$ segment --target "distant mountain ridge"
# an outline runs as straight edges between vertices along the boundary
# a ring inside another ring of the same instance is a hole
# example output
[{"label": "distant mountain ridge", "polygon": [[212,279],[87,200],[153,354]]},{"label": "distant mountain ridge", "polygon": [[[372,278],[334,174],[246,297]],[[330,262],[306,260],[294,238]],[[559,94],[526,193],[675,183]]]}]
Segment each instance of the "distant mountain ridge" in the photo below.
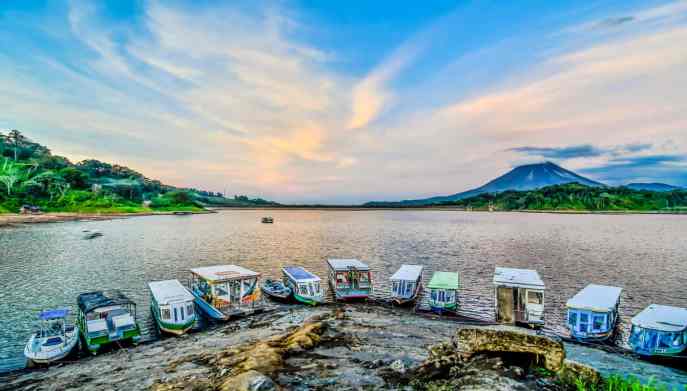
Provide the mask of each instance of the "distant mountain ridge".
[{"label": "distant mountain ridge", "polygon": [[588,186],[595,187],[606,187],[604,184],[587,178],[547,161],[547,162],[519,166],[514,168],[505,174],[494,179],[484,185],[477,188],[447,196],[440,196],[414,200],[406,200],[394,203],[384,202],[370,202],[365,205],[386,205],[390,204],[407,205],[429,205],[459,200],[472,197],[486,193],[498,193],[510,190],[524,191],[537,189],[549,186],[573,183],[577,183]]},{"label": "distant mountain ridge", "polygon": [[635,190],[643,190],[659,192],[665,192],[677,190],[683,190],[683,188],[678,186],[671,185],[663,183],[630,183],[623,186]]}]

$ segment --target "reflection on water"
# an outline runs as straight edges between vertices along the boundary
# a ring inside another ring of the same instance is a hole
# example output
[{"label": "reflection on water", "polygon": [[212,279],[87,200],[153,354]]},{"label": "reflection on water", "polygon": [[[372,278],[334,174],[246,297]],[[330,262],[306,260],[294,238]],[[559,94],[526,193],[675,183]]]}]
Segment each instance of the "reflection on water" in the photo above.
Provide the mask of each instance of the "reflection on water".
[{"label": "reflection on water", "polygon": [[[359,211],[271,210],[275,224],[263,224],[259,221],[266,211],[232,210],[216,214],[187,216],[152,216],[120,220],[37,225],[0,231],[0,369],[23,365],[22,352],[24,343],[32,329],[36,315],[41,309],[74,305],[77,293],[89,290],[119,288],[138,303],[137,317],[149,337],[153,335],[146,281],[175,278],[185,281],[189,267],[235,263],[263,273],[263,277],[280,277],[280,267],[297,262],[326,279],[326,257],[357,257],[370,264],[374,274],[377,296],[389,293],[388,277],[403,263],[425,264],[424,280],[428,281],[433,271],[458,271],[461,276],[461,304],[466,311],[488,319],[493,317],[493,272],[496,265],[537,269],[547,285],[546,298],[547,328],[562,333],[565,301],[590,282],[624,287],[620,310],[625,333],[632,315],[651,303],[687,306],[687,216],[644,215],[640,216],[568,215],[509,213],[474,213],[443,211]],[[105,236],[91,240],[83,240],[83,229],[100,230]]]}]

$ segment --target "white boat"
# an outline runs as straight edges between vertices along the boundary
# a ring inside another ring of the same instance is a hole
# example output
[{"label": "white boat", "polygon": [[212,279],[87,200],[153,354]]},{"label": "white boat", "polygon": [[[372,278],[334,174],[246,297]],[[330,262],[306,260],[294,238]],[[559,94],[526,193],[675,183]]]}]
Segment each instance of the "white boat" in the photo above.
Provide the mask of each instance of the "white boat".
[{"label": "white boat", "polygon": [[618,314],[618,308],[622,289],[618,287],[590,284],[567,301],[566,306],[568,309],[568,320],[567,325],[572,337],[581,341],[600,341],[608,339],[613,333],[617,322]]},{"label": "white boat", "polygon": [[419,265],[402,265],[390,278],[392,285],[392,300],[399,305],[407,304],[413,302],[417,297],[422,288],[422,276],[423,266]]},{"label": "white boat", "polygon": [[282,269],[284,284],[291,289],[293,295],[296,300],[305,304],[316,305],[324,302],[324,297],[320,278],[299,266],[287,266]]},{"label": "white boat", "polygon": [[175,335],[182,335],[192,328],[196,320],[194,305],[194,297],[177,279],[172,280],[156,281],[148,283],[151,294],[151,311],[158,326],[160,331]]},{"label": "white boat", "polygon": [[370,271],[368,265],[356,259],[328,259],[329,275],[329,283],[331,288],[335,295],[335,300],[366,299],[372,294],[372,281]]},{"label": "white boat", "polygon": [[633,351],[643,356],[684,356],[681,354],[687,350],[687,309],[678,307],[663,305],[652,304],[631,319],[632,326],[629,341],[629,343]]},{"label": "white boat", "polygon": [[30,337],[24,350],[24,354],[26,358],[36,363],[45,364],[59,360],[67,356],[77,346],[79,339],[79,330],[77,326],[66,321],[69,314],[69,309],[56,309],[44,311],[39,314],[40,324],[40,329]]},{"label": "white boat", "polygon": [[545,286],[536,270],[496,267],[493,282],[495,289],[496,321],[501,323],[522,324],[535,327],[542,326],[544,322],[544,296]]}]

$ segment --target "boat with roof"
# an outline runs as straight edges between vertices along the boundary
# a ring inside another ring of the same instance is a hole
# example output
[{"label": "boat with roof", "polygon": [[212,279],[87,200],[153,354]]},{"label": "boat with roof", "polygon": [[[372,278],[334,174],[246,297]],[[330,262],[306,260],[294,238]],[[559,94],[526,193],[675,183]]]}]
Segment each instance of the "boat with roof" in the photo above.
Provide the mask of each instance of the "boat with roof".
[{"label": "boat with roof", "polygon": [[151,312],[160,331],[166,333],[174,335],[182,335],[191,329],[196,321],[196,316],[194,306],[194,297],[177,279],[172,280],[154,281],[147,284],[151,294]]},{"label": "boat with roof", "polygon": [[77,316],[77,322],[86,347],[93,355],[102,347],[113,343],[130,342],[137,343],[141,340],[141,331],[135,319],[136,313],[136,304],[119,291],[104,292],[100,291],[81,293],[77,298],[78,309]]},{"label": "boat with roof", "polygon": [[294,299],[300,302],[311,305],[316,305],[324,302],[324,297],[321,285],[321,279],[317,276],[311,273],[302,267],[298,266],[287,266],[282,269],[284,284],[291,289]]},{"label": "boat with roof", "polygon": [[64,308],[42,311],[38,316],[39,322],[39,328],[29,339],[25,347],[24,352],[25,357],[32,362],[42,364],[48,364],[64,358],[68,356],[78,344],[79,340],[79,327],[68,321],[69,309]]},{"label": "boat with roof", "polygon": [[417,298],[422,289],[422,278],[423,266],[419,265],[407,265],[403,264],[390,278],[392,286],[391,293],[392,301],[398,305],[404,305],[414,302]]},{"label": "boat with roof", "polygon": [[336,300],[363,299],[368,298],[372,292],[372,281],[369,266],[357,259],[328,259],[327,263],[329,271],[329,283]]},{"label": "boat with roof", "polygon": [[544,325],[544,296],[545,286],[536,270],[499,267],[496,267],[493,282],[495,289],[496,321],[500,323],[523,324],[532,327],[540,327]]},{"label": "boat with roof", "polygon": [[459,273],[453,272],[444,272],[440,271],[434,273],[427,287],[429,288],[430,292],[429,305],[431,310],[440,314],[445,313],[457,313],[458,307]]},{"label": "boat with roof", "polygon": [[260,273],[235,265],[218,265],[190,269],[190,290],[195,298],[195,302],[206,315],[215,320],[225,321],[232,317],[249,315],[264,310],[264,304],[261,299],[258,283]]},{"label": "boat with roof", "polygon": [[608,339],[613,335],[618,318],[618,309],[622,288],[611,286],[589,284],[566,302],[567,312],[567,326],[570,332],[571,337],[580,341],[603,341]]},{"label": "boat with roof", "polygon": [[634,352],[644,357],[673,357],[680,356],[686,359],[687,345],[687,309],[673,306],[651,304],[631,319],[632,326],[629,339],[629,344]]}]

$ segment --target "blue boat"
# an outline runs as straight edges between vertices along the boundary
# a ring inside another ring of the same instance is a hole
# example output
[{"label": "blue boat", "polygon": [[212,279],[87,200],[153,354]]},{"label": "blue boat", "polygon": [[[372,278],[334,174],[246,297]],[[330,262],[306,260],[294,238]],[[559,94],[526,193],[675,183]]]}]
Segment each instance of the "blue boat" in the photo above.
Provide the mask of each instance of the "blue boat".
[{"label": "blue boat", "polygon": [[260,274],[245,268],[234,265],[218,265],[191,269],[190,290],[195,298],[195,302],[202,311],[213,320],[225,321],[235,316],[243,316],[262,311],[264,306],[257,288]]},{"label": "blue boat", "polygon": [[649,357],[661,356],[666,357],[676,357],[687,351],[687,309],[663,305],[652,304],[631,319],[632,326],[629,341],[630,346],[634,352],[642,356]]},{"label": "blue boat", "polygon": [[321,287],[321,281],[319,277],[311,273],[305,269],[299,266],[288,266],[281,269],[282,271],[285,285],[290,288],[295,299],[300,302],[311,305],[316,305],[324,302],[323,291]]},{"label": "blue boat", "polygon": [[600,341],[607,340],[614,332],[618,317],[618,308],[622,289],[618,287],[590,284],[565,303],[568,310],[568,320],[567,325],[571,335],[575,339],[581,341]]}]

